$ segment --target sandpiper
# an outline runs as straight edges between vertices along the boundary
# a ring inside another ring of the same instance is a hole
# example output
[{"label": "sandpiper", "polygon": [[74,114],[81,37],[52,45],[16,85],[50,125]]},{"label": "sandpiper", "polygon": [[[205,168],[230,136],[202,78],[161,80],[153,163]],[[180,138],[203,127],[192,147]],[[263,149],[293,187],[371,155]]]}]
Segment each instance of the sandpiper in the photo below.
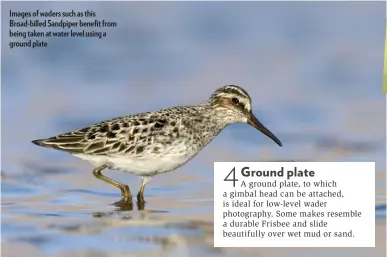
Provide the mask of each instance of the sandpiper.
[{"label": "sandpiper", "polygon": [[132,194],[128,186],[103,175],[101,171],[105,169],[118,170],[134,174],[142,177],[141,187],[137,195],[138,202],[144,202],[144,190],[146,185],[153,176],[174,170],[186,163],[195,156],[208,144],[227,126],[234,123],[247,123],[262,132],[282,147],[280,140],[259,121],[252,112],[252,102],[248,93],[241,87],[234,85],[226,85],[216,90],[208,99],[197,105],[187,106],[180,106],[149,112],[145,112],[132,115],[119,117],[99,122],[89,126],[60,134],[46,139],[42,139],[31,141],[37,145],[66,152],[89,162],[96,167],[93,171],[94,176],[120,189],[123,202],[132,202]]}]

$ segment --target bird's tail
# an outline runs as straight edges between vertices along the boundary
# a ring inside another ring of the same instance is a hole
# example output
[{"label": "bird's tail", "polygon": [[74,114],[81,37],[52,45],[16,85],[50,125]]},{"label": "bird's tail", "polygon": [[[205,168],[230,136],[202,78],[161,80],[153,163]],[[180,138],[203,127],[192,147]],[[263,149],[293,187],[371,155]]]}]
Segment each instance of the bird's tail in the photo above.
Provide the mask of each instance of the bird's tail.
[{"label": "bird's tail", "polygon": [[65,134],[62,134],[57,136],[44,139],[41,139],[33,140],[32,143],[39,146],[54,149],[72,153],[83,152],[83,150],[88,144],[85,139],[83,134],[78,134],[69,133]]},{"label": "bird's tail", "polygon": [[36,139],[38,140],[33,140],[32,143],[39,146],[47,147],[47,144],[44,143],[45,140],[43,139]]}]

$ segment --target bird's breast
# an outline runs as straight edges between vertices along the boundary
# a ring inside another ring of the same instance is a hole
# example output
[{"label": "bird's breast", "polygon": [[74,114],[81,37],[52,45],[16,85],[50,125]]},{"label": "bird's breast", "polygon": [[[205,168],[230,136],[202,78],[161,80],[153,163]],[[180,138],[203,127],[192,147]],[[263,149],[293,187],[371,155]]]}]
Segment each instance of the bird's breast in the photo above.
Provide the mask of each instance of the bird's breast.
[{"label": "bird's breast", "polygon": [[115,169],[132,173],[139,175],[148,175],[152,176],[158,174],[168,172],[176,169],[188,161],[198,153],[190,148],[186,148],[182,145],[175,145],[175,149],[169,151],[161,152],[157,154],[153,153],[145,154],[141,156],[136,157],[130,156],[110,156],[107,161],[112,169]]}]

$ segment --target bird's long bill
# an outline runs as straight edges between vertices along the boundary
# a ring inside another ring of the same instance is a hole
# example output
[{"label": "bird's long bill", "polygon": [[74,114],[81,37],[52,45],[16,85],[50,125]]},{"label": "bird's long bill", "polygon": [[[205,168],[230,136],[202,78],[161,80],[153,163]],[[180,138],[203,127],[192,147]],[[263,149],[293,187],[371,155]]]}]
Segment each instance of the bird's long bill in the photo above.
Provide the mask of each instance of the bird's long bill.
[{"label": "bird's long bill", "polygon": [[260,122],[258,120],[254,115],[255,114],[251,114],[251,116],[247,123],[263,133],[264,134],[270,138],[274,141],[280,146],[282,146],[282,144],[280,140],[269,130]]}]

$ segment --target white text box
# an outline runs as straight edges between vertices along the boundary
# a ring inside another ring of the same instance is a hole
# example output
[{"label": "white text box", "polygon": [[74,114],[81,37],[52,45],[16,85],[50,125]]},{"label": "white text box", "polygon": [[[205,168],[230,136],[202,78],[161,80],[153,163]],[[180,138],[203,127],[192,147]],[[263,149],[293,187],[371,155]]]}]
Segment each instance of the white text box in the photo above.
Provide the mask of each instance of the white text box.
[{"label": "white text box", "polygon": [[371,162],[214,162],[214,247],[375,247],[375,163]]}]

